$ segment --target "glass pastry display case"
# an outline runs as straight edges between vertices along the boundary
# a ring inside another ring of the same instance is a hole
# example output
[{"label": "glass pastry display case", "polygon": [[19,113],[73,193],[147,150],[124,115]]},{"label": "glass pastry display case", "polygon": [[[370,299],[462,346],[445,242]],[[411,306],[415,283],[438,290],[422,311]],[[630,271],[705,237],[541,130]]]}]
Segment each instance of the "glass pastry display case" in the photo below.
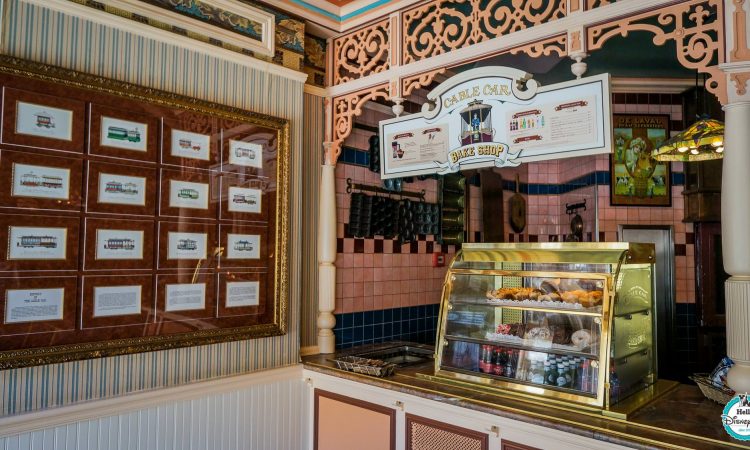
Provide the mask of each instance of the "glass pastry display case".
[{"label": "glass pastry display case", "polygon": [[647,399],[646,390],[653,396],[656,379],[654,327],[653,277],[654,249],[653,244],[617,243],[532,243],[528,244],[465,244],[448,269],[442,298],[435,364],[435,377],[451,382],[477,384],[527,396],[543,396],[545,401],[620,415]]}]

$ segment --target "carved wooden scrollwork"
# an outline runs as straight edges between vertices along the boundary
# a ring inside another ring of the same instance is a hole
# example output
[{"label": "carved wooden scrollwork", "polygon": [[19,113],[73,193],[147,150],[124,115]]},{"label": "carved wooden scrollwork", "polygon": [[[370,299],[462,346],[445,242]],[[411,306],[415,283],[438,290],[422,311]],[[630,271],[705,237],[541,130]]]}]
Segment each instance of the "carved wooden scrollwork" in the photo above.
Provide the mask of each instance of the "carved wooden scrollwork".
[{"label": "carved wooden scrollwork", "polygon": [[389,99],[389,84],[383,84],[339,97],[333,98],[333,125],[331,145],[327,148],[324,156],[326,164],[335,165],[338,158],[341,152],[341,147],[345,139],[351,134],[353,127],[353,119],[361,114],[363,106],[367,101],[381,99]]},{"label": "carved wooden scrollwork", "polygon": [[593,9],[610,4],[615,2],[617,0],[586,0],[586,9],[589,10]]},{"label": "carved wooden scrollwork", "polygon": [[428,86],[433,82],[436,76],[445,72],[447,68],[443,67],[438,69],[412,76],[406,77],[402,80],[402,96],[409,96],[414,90]]},{"label": "carved wooden scrollwork", "polygon": [[567,35],[563,34],[563,35],[556,36],[539,41],[514,48],[509,51],[510,54],[515,55],[522,52],[533,58],[536,58],[542,56],[549,56],[554,53],[561,57],[566,55],[567,51],[566,47],[567,39]]},{"label": "carved wooden scrollwork", "polygon": [[626,37],[632,31],[645,31],[654,34],[653,43],[660,46],[671,40],[675,42],[678,60],[682,66],[707,74],[706,86],[708,91],[716,95],[722,104],[726,103],[727,96],[725,75],[718,66],[724,59],[722,42],[723,38],[723,27],[720,19],[723,15],[722,0],[694,0],[676,4],[623,19],[587,28],[587,47],[589,51],[600,49],[610,39],[616,36]]},{"label": "carved wooden scrollwork", "polygon": [[441,54],[564,17],[566,14],[567,0],[514,0],[511,8],[504,0],[437,0],[402,12],[402,33],[403,37],[402,62],[406,64]]},{"label": "carved wooden scrollwork", "polygon": [[390,41],[390,21],[386,19],[333,40],[334,60],[333,84],[335,85],[387,70],[390,66],[389,55]]}]

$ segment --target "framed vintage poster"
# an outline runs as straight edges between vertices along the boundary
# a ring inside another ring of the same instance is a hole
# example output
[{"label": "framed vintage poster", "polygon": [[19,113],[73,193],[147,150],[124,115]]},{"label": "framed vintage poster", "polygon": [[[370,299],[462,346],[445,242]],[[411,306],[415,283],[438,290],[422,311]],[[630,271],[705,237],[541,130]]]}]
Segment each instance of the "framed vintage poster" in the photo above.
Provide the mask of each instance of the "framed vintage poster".
[{"label": "framed vintage poster", "polygon": [[45,199],[68,200],[70,195],[70,170],[65,168],[61,168],[37,165],[14,163],[12,169],[12,195],[18,197],[28,197]]},{"label": "framed vintage poster", "polygon": [[0,207],[7,208],[18,208],[37,210],[79,211],[81,206],[82,181],[82,161],[74,158],[59,157],[23,152],[12,151],[3,149],[0,161]]},{"label": "framed vintage poster", "polygon": [[90,104],[88,131],[88,153],[97,157],[115,158],[125,160],[156,163],[158,152],[159,119],[153,115],[149,109],[135,105],[128,109],[124,109],[119,105],[114,107],[100,104]]},{"label": "framed vintage poster", "polygon": [[161,169],[160,174],[160,188],[162,194],[159,207],[159,214],[163,216],[184,217],[191,217],[216,220],[217,216],[217,208],[218,202],[214,197],[214,192],[219,182],[217,175],[208,171],[192,170],[185,169],[181,170]]},{"label": "framed vintage poster", "polygon": [[173,129],[171,134],[170,151],[171,156],[208,161],[210,158],[210,135],[200,134],[182,130],[177,130]]},{"label": "framed vintage poster", "polygon": [[44,333],[55,332],[53,333],[69,332],[75,329],[76,311],[77,280],[75,276],[48,276],[43,278],[42,277],[0,277],[0,340],[18,340],[20,336],[28,335],[27,345],[33,345],[33,342],[43,337]]},{"label": "framed vintage poster", "polygon": [[73,111],[65,109],[56,108],[49,105],[45,105],[18,101],[16,107],[17,114],[15,130],[16,134],[22,134],[60,140],[68,141],[72,141],[73,115]]},{"label": "framed vintage poster", "polygon": [[111,117],[101,116],[100,145],[141,152],[146,152],[149,134],[148,124],[129,121]]},{"label": "framed vintage poster", "polygon": [[123,215],[123,216],[138,215],[154,217],[159,194],[156,168],[131,165],[107,163],[91,160],[87,162],[88,166],[86,198],[86,209],[88,213],[101,213]]},{"label": "framed vintage poster", "polygon": [[82,329],[122,327],[142,325],[148,323],[149,317],[153,317],[153,276],[149,274],[105,274],[101,275],[84,276],[82,280]]},{"label": "framed vintage poster", "polygon": [[149,220],[112,220],[108,218],[89,217],[84,220],[84,256],[83,268],[84,272],[107,270],[118,271],[149,270],[153,268],[154,243],[154,222]]},{"label": "framed vintage poster", "polygon": [[230,139],[229,142],[229,164],[259,168],[260,170],[263,166],[263,148],[261,144],[251,142],[247,142]]},{"label": "framed vintage poster", "polygon": [[1,143],[29,148],[58,151],[82,153],[84,148],[84,128],[86,105],[85,100],[60,96],[60,90],[39,91],[29,84],[14,86],[4,86],[2,101],[2,132],[0,136]]},{"label": "framed vintage poster", "polygon": [[666,115],[649,115],[613,114],[614,139],[611,160],[611,181],[610,186],[611,202],[612,206],[671,206],[671,168],[669,163],[657,161],[651,157],[652,150],[669,138],[669,125],[670,117]]},{"label": "framed vintage poster", "polygon": [[22,213],[18,214],[0,214],[0,248],[4,249],[3,255],[0,261],[0,271],[7,271],[14,272],[19,271],[28,272],[51,271],[75,271],[78,266],[78,251],[80,219],[74,216],[41,215],[35,216]]},{"label": "framed vintage poster", "polygon": [[0,55],[0,83],[3,87],[0,174],[0,284],[0,369],[279,335],[286,332],[289,291],[290,126],[287,120]]}]

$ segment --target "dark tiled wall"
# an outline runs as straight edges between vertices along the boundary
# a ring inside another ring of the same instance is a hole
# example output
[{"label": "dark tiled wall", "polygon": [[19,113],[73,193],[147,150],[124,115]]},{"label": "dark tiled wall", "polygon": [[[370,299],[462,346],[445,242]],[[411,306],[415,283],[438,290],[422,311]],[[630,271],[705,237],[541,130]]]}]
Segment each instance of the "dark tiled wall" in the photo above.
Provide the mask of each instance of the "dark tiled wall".
[{"label": "dark tiled wall", "polygon": [[336,325],[334,329],[337,350],[360,345],[378,343],[399,340],[434,345],[437,331],[436,327],[439,310],[439,304],[425,305],[370,311],[336,314]]},{"label": "dark tiled wall", "polygon": [[692,303],[677,303],[675,311],[675,326],[674,343],[676,348],[677,356],[674,361],[677,361],[678,372],[684,380],[690,375],[697,371],[698,363],[698,325],[696,309],[696,304]]}]

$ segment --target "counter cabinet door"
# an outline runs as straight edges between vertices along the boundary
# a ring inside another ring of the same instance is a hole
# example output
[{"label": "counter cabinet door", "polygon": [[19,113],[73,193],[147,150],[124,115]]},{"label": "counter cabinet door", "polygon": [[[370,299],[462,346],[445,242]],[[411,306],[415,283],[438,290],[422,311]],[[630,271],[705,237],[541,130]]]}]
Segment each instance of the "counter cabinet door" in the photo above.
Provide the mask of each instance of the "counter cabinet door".
[{"label": "counter cabinet door", "polygon": [[405,450],[489,450],[489,435],[485,433],[407,413],[405,423]]},{"label": "counter cabinet door", "polygon": [[314,450],[396,450],[396,410],[391,408],[319,389],[315,389],[314,396]]}]

